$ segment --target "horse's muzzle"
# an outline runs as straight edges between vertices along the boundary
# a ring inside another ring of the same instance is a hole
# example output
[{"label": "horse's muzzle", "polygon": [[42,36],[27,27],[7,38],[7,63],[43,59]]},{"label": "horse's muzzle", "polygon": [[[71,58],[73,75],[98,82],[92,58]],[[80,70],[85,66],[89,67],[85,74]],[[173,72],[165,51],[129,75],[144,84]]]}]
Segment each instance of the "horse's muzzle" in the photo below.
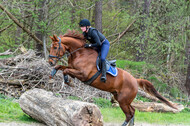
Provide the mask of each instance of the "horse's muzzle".
[{"label": "horse's muzzle", "polygon": [[49,61],[50,66],[55,66],[55,62],[54,64],[52,61]]}]

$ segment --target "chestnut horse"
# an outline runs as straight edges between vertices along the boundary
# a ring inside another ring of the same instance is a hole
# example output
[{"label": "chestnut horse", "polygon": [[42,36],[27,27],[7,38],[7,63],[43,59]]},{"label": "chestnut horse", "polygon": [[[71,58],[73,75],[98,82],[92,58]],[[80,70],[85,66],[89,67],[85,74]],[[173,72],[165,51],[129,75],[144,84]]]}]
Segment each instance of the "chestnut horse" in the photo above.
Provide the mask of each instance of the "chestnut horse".
[{"label": "chestnut horse", "polygon": [[[50,55],[49,62],[52,66],[56,65],[57,61],[62,58],[66,51],[68,51],[70,55],[69,54],[68,61],[68,66],[65,66],[59,65],[55,67],[56,71],[58,70],[62,70],[64,75],[70,75],[71,77],[75,77],[84,82],[90,79],[97,71],[96,62],[98,54],[96,50],[89,48],[84,48],[85,41],[84,37],[80,34],[75,33],[77,32],[70,31],[64,35],[60,38],[54,35],[52,36],[54,37],[49,36],[52,40],[52,45],[50,51]],[[101,90],[111,92],[116,100],[117,100],[120,106],[126,117],[126,119],[122,126],[126,126],[128,124],[131,126],[135,125],[134,124],[134,115],[135,111],[134,107],[131,106],[131,102],[133,101],[136,96],[138,91],[138,87],[142,88],[144,90],[148,93],[156,97],[162,102],[173,108],[177,109],[176,107],[165,98],[159,94],[151,83],[147,80],[134,78],[131,74],[117,67],[118,73],[119,74],[115,77],[111,76],[112,75],[107,74],[107,79],[106,83],[100,81],[100,76],[97,77],[90,85]]]}]

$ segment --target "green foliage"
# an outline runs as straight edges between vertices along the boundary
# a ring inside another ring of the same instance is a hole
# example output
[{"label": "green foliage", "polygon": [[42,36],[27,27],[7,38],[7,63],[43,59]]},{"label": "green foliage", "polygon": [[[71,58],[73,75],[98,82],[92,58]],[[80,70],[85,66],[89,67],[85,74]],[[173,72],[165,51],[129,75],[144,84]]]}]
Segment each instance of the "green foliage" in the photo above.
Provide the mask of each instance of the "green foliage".
[{"label": "green foliage", "polygon": [[190,113],[190,108],[185,108],[180,112],[185,113]]},{"label": "green foliage", "polygon": [[[168,83],[170,77],[168,73],[171,71],[167,70],[163,70],[158,67],[157,69],[155,65],[144,62],[136,62],[125,60],[117,60],[116,65],[117,63],[117,67],[121,68],[128,71],[129,72],[134,76],[137,78],[141,78],[149,80],[154,86],[158,92],[159,92],[166,97],[170,99],[170,98],[174,101],[181,101],[179,102],[187,101],[188,97],[183,93],[179,90],[178,85],[174,85],[170,86]],[[144,101],[150,101],[147,99],[142,98],[137,95],[137,97],[136,99]],[[171,78],[172,80],[172,77]]]},{"label": "green foliage", "polygon": [[176,87],[174,87],[170,89],[170,95],[174,97],[174,98],[179,97],[177,96],[181,93],[180,90]]},{"label": "green foliage", "polygon": [[14,56],[12,55],[3,55],[5,56],[0,56],[0,59],[4,59],[9,58]]},{"label": "green foliage", "polygon": [[147,102],[151,102],[153,101],[149,99],[141,96],[140,96],[138,93],[135,99],[135,100],[140,101]]},{"label": "green foliage", "polygon": [[102,108],[111,107],[111,102],[109,100],[101,98],[93,98],[93,103],[97,105]]}]

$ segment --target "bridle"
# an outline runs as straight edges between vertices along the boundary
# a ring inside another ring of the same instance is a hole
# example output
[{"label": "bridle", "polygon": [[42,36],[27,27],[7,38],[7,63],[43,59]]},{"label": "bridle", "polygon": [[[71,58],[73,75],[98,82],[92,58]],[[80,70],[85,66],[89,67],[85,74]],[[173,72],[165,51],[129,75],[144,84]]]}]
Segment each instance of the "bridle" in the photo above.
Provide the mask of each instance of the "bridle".
[{"label": "bridle", "polygon": [[55,61],[53,58],[56,58],[56,61],[61,59],[62,57],[63,59],[63,55],[61,58],[60,55],[60,50],[62,49],[63,51],[63,47],[61,45],[61,39],[62,38],[58,37],[59,41],[58,43],[59,45],[58,50],[56,54],[56,56],[52,55],[48,55],[50,56],[48,57],[54,61]]},{"label": "bridle", "polygon": [[62,56],[60,58],[60,50],[62,49],[63,51],[63,47],[61,45],[61,39],[62,38],[58,37],[59,41],[58,43],[59,45],[58,50],[56,54],[56,56],[52,55],[48,55],[50,56],[48,57],[54,61],[55,61],[53,58],[56,58],[56,61],[58,61],[62,58],[65,57],[67,57],[71,55],[81,49],[85,47],[81,47],[75,50],[70,53],[66,54],[66,53]]}]

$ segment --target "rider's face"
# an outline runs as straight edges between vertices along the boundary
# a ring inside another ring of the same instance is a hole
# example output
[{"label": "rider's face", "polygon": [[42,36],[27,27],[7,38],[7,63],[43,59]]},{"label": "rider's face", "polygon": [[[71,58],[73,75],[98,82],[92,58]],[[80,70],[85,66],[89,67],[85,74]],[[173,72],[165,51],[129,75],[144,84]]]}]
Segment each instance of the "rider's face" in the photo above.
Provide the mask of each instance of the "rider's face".
[{"label": "rider's face", "polygon": [[86,26],[82,27],[80,27],[83,32],[87,31],[86,30]]}]

